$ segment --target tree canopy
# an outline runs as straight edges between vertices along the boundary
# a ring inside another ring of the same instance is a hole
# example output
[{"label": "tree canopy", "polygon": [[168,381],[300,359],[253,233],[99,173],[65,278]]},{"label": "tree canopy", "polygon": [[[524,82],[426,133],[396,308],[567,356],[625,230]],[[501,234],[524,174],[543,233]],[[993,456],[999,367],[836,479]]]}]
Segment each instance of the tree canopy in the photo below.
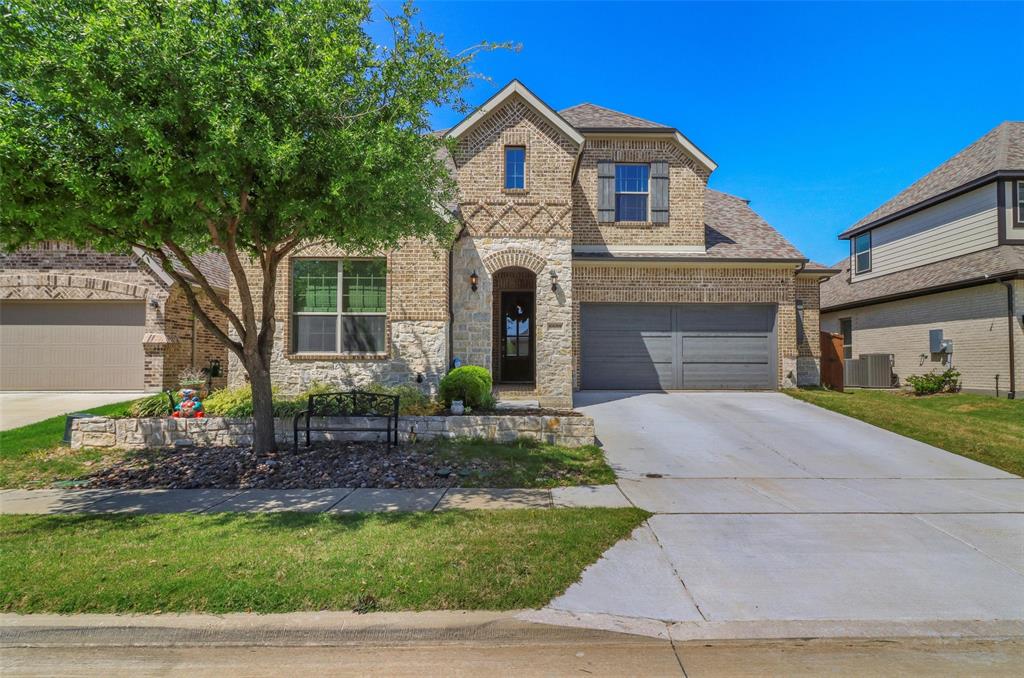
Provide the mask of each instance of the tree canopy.
[{"label": "tree canopy", "polygon": [[[385,250],[407,237],[449,239],[452,227],[442,208],[457,190],[440,157],[441,139],[429,133],[428,115],[433,106],[460,106],[473,52],[450,55],[441,38],[418,25],[411,3],[379,24],[388,39],[381,45],[370,34],[371,8],[367,0],[0,0],[0,243],[8,248],[53,238],[120,252],[135,246],[155,256],[182,286],[198,318],[242,360],[253,382],[258,431],[266,438],[270,408],[269,357],[274,335],[274,285],[278,263],[300,242],[327,241],[351,251]],[[225,253],[238,291],[238,309],[222,303],[189,256],[213,248]],[[228,318],[229,330],[215,325],[200,306],[191,283],[172,267],[171,254],[185,265],[200,289]],[[246,258],[263,270],[262,290],[249,290]]]}]

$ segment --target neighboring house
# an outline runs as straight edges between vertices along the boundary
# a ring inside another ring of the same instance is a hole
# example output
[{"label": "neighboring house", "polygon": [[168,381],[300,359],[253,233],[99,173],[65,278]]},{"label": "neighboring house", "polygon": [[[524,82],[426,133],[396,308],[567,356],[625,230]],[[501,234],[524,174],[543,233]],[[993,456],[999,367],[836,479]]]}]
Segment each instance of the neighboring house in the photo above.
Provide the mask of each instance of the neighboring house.
[{"label": "neighboring house", "polygon": [[[60,242],[49,242],[0,255],[0,390],[87,391],[156,391],[177,387],[178,373],[188,365],[206,369],[214,359],[226,370],[226,349],[194,318],[182,290],[160,266],[145,255],[100,253]],[[194,257],[211,284],[227,298],[229,273],[223,255],[211,253]],[[206,308],[220,324],[225,319],[210,304]],[[215,385],[227,382],[224,376],[213,381]],[[189,279],[182,266],[178,268]]]},{"label": "neighboring house", "polygon": [[[1024,388],[1024,122],[1004,122],[841,234],[840,238],[850,240],[851,254],[841,265],[842,272],[821,285],[822,329],[843,334],[846,358],[866,353],[892,353],[895,358],[895,373],[900,378],[954,367],[961,372],[964,390],[1010,396]],[[952,341],[952,352],[932,353],[929,331],[941,329],[943,338]]]},{"label": "neighboring house", "polygon": [[[587,103],[556,112],[515,80],[444,135],[455,142],[450,164],[462,194],[452,210],[462,229],[450,249],[412,240],[378,257],[350,257],[336,248],[313,245],[295,251],[281,269],[278,290],[280,311],[271,378],[283,391],[296,391],[316,381],[340,384],[421,381],[434,385],[454,360],[491,369],[500,397],[538,400],[542,405],[569,406],[575,389],[773,389],[788,385],[818,383],[818,284],[830,271],[809,261],[739,198],[706,188],[715,163],[676,129]],[[245,372],[232,360],[231,382],[242,383]]]}]

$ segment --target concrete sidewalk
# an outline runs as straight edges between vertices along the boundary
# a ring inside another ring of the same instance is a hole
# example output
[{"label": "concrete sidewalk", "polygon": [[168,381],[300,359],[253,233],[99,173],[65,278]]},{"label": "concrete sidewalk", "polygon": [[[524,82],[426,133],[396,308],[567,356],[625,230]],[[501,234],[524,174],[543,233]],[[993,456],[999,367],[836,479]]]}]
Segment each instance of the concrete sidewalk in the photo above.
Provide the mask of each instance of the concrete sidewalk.
[{"label": "concrete sidewalk", "polygon": [[455,509],[505,509],[583,507],[625,507],[630,505],[616,485],[560,487],[551,489],[466,488],[401,489],[345,488],[280,490],[260,489],[93,490],[80,489],[0,490],[0,513],[6,514],[201,513],[239,512],[254,513],[287,511],[313,513],[334,513],[439,511]]},{"label": "concrete sidewalk", "polygon": [[837,676],[894,675],[1003,676],[1018,675],[1024,640],[997,637],[915,638],[870,636],[828,640],[816,638],[726,641],[687,641],[664,635],[649,637],[589,629],[552,626],[524,621],[522,612],[453,612],[358,613],[330,612],[259,615],[0,615],[0,672],[5,676],[62,676],[179,675],[183,676],[266,675],[361,675],[400,676],[497,675],[734,676],[738,675]]}]

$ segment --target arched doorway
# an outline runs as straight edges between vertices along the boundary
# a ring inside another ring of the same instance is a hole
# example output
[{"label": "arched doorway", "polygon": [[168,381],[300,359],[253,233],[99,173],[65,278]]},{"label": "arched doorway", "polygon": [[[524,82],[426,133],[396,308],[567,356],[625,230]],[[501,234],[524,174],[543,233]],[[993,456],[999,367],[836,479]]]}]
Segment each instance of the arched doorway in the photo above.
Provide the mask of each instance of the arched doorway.
[{"label": "arched doorway", "polygon": [[497,384],[535,384],[536,366],[536,329],[535,314],[536,276],[530,269],[513,266],[498,270],[493,275],[492,313],[493,317],[492,354],[493,372]]}]

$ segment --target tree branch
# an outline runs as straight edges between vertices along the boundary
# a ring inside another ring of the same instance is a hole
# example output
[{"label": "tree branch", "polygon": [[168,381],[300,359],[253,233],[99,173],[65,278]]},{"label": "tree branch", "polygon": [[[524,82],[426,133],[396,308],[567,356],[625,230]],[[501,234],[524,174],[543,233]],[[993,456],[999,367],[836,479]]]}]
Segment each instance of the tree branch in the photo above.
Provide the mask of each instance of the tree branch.
[{"label": "tree branch", "polygon": [[[182,248],[172,241],[165,239],[164,244],[188,270],[210,300],[229,320],[242,339],[245,335],[245,328],[236,314],[220,298],[213,289],[206,277]],[[163,251],[159,248],[149,248],[152,252],[166,264],[164,268],[169,274],[174,275],[173,264]]]}]

